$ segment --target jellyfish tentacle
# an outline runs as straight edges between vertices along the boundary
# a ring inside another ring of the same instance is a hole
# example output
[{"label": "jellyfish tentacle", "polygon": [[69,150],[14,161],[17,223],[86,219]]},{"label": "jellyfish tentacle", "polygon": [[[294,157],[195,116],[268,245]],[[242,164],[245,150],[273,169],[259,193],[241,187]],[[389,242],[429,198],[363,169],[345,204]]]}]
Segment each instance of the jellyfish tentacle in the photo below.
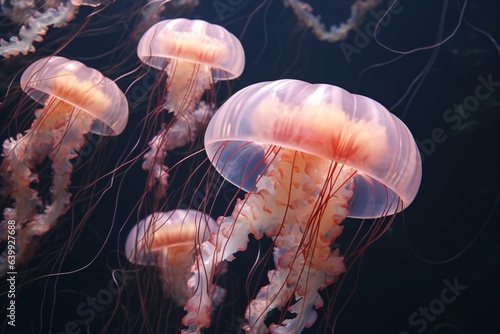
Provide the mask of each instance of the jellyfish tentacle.
[{"label": "jellyfish tentacle", "polygon": [[146,171],[151,171],[148,175],[148,187],[153,187],[156,182],[159,182],[160,186],[158,190],[158,196],[163,198],[166,194],[166,190],[168,185],[169,169],[164,163],[167,156],[167,152],[184,146],[190,143],[194,142],[199,132],[208,122],[215,111],[214,106],[210,106],[202,100],[192,113],[186,113],[176,118],[172,127],[168,128],[167,124],[163,124],[159,133],[148,143],[149,149],[145,154],[142,169]]},{"label": "jellyfish tentacle", "polygon": [[17,139],[7,139],[3,145],[3,153],[5,161],[1,170],[2,177],[7,184],[3,190],[3,197],[12,197],[14,201],[14,207],[4,209],[4,218],[7,220],[16,220],[16,228],[20,229],[29,221],[42,205],[41,201],[36,190],[30,188],[31,182],[38,182],[38,175],[34,170],[37,164],[41,163],[50,153],[54,149],[56,134],[62,123],[58,125],[58,123],[64,115],[59,114],[54,117],[50,117],[53,110],[49,110],[44,115],[44,108],[36,112],[34,121],[32,127],[25,135],[18,134]]},{"label": "jellyfish tentacle", "polygon": [[7,7],[3,1],[0,2],[0,9],[13,23],[22,24],[17,37],[16,35],[10,36],[9,41],[0,38],[0,56],[7,58],[11,56],[26,55],[30,52],[35,52],[34,42],[42,42],[45,35],[50,27],[60,28],[66,26],[69,22],[73,20],[81,5],[95,7],[101,4],[104,5],[110,4],[111,0],[68,0],[44,1],[43,6],[39,6],[38,1],[28,0],[10,0]]},{"label": "jellyfish tentacle", "polygon": [[379,0],[356,0],[351,6],[351,16],[346,21],[341,23],[338,25],[333,25],[328,29],[321,21],[321,16],[314,16],[312,6],[305,2],[297,0],[285,0],[284,4],[291,7],[300,25],[311,30],[316,37],[320,40],[332,43],[338,42],[344,40],[348,35],[350,31],[355,29],[362,23],[367,12],[377,7],[383,1]]},{"label": "jellyfish tentacle", "polygon": [[23,1],[10,1],[17,4],[11,10],[7,10],[6,13],[15,23],[24,23],[19,32],[19,37],[15,36],[11,36],[8,42],[0,38],[0,55],[7,58],[11,56],[16,56],[20,54],[27,55],[27,53],[36,51],[33,42],[41,42],[49,27],[53,26],[57,28],[65,26],[68,22],[72,20],[78,11],[79,6],[76,6],[69,1],[65,3],[62,1],[56,6],[47,8],[42,12],[35,10],[34,6],[35,2]]},{"label": "jellyfish tentacle", "polygon": [[[316,308],[321,307],[323,302],[317,291],[334,282],[338,276],[345,271],[343,258],[331,250],[330,245],[341,233],[343,228],[339,225],[348,214],[347,204],[352,195],[351,170],[334,165],[335,179],[328,189],[322,189],[329,174],[330,164],[326,164],[316,157],[298,153],[292,162],[290,154],[285,151],[281,156],[279,172],[282,178],[275,186],[276,192],[284,194],[291,184],[299,191],[291,190],[294,201],[289,202],[289,211],[283,221],[282,231],[275,237],[274,261],[277,269],[268,275],[270,284],[262,288],[247,309],[246,314],[249,324],[246,328],[247,332],[256,333],[267,332],[264,322],[266,314],[275,308],[282,309],[294,295],[296,302],[288,308],[289,312],[298,314],[295,318],[284,320],[283,325],[272,324],[269,329],[273,333],[298,333],[305,327],[310,327],[316,319]],[[319,201],[324,212],[321,216],[307,216],[302,212],[313,212]],[[326,199],[322,203],[319,195],[326,192]],[[290,183],[290,173],[293,169],[294,176]],[[298,206],[294,202],[308,204]],[[312,169],[312,164],[320,167]]]},{"label": "jellyfish tentacle", "polygon": [[58,218],[68,210],[70,202],[70,195],[68,188],[73,170],[73,166],[71,160],[77,157],[77,151],[80,151],[86,140],[82,133],[90,133],[94,119],[84,112],[80,110],[76,110],[71,106],[67,106],[73,109],[73,111],[64,115],[67,119],[65,124],[70,124],[69,128],[65,125],[58,129],[65,133],[56,146],[49,155],[52,162],[52,166],[54,178],[52,182],[51,190],[52,203],[46,206],[43,213],[35,215],[34,221],[28,224],[27,233],[38,236],[42,236],[49,230],[53,228]]},{"label": "jellyfish tentacle", "polygon": [[[7,195],[14,200],[14,208],[5,208],[3,226],[7,220],[16,220],[16,263],[22,263],[29,248],[28,246],[34,236],[41,236],[53,228],[58,218],[68,210],[70,202],[70,196],[68,189],[73,168],[70,160],[77,156],[76,151],[82,148],[86,140],[81,131],[89,132],[94,119],[85,113],[62,101],[48,102],[48,108],[39,110],[36,114],[33,129],[24,136],[19,136],[16,141],[9,139],[4,142],[5,168],[2,168],[2,176],[8,182],[9,190]],[[30,188],[30,183],[38,181],[38,175],[34,170],[35,166],[49,156],[52,162],[53,178],[52,185],[50,189],[51,197],[50,201],[44,205],[35,190]],[[6,261],[1,261],[0,273],[5,273],[7,265]],[[6,237],[2,232],[1,238],[4,242]],[[2,259],[7,257],[5,250]]]},{"label": "jellyfish tentacle", "polygon": [[[235,221],[230,217],[223,218],[218,220],[219,228],[218,234],[212,233],[208,241],[200,244],[200,253],[192,268],[193,274],[187,283],[188,288],[192,291],[192,296],[186,303],[184,309],[188,312],[183,319],[183,324],[189,327],[181,332],[184,333],[199,333],[201,327],[208,327],[210,324],[210,315],[212,311],[212,295],[213,291],[211,282],[217,265],[223,261],[230,261],[234,258],[233,254],[239,250],[245,250],[247,246],[250,230],[249,226],[243,219]],[[238,229],[241,233],[235,236],[231,236],[230,232],[226,233],[233,228]]]},{"label": "jellyfish tentacle", "polygon": [[219,228],[217,232],[213,232],[208,240],[200,245],[200,253],[193,267],[193,274],[187,283],[189,288],[193,291],[193,295],[186,304],[184,309],[188,312],[183,319],[183,324],[189,327],[182,333],[199,333],[200,327],[209,327],[214,289],[211,283],[215,270],[219,264],[225,261],[233,261],[235,252],[247,250],[248,236],[251,232],[258,238],[262,237],[264,232],[270,232],[277,229],[281,223],[281,219],[273,218],[269,211],[265,210],[268,190],[264,189],[259,192],[246,196],[244,200],[237,200],[232,216],[218,218]]},{"label": "jellyfish tentacle", "polygon": [[[277,268],[268,275],[269,285],[263,287],[247,308],[246,315],[249,322],[244,329],[252,333],[262,333],[267,332],[264,322],[267,313],[273,309],[285,306],[294,294],[297,302],[288,309],[298,315],[293,319],[284,320],[283,325],[275,325],[269,329],[274,332],[299,332],[313,323],[316,318],[314,308],[322,306],[322,300],[317,291],[334,282],[345,269],[342,257],[331,251],[330,244],[343,232],[340,224],[348,214],[348,201],[353,196],[352,181],[353,170],[308,154],[282,148],[270,162],[267,173],[259,178],[256,192],[247,194],[244,201],[238,201],[231,217],[219,218],[220,226],[218,232],[211,235],[208,241],[200,246],[202,253],[193,267],[193,275],[187,285],[194,290],[194,295],[186,304],[185,308],[188,313],[183,321],[188,328],[184,333],[196,333],[200,327],[207,327],[210,323],[211,300],[210,296],[213,268],[222,261],[230,261],[234,258],[233,254],[246,249],[250,232],[258,239],[265,234],[275,240],[274,260]],[[307,214],[320,207],[323,215],[313,216]]]},{"label": "jellyfish tentacle", "polygon": [[[247,235],[252,234],[259,240],[265,233],[269,236],[275,235],[280,226],[282,221],[280,217],[286,212],[286,206],[273,207],[269,184],[273,182],[271,177],[263,175],[259,184],[263,188],[253,193],[245,195],[244,200],[237,199],[232,215],[227,217],[220,217],[217,221],[219,227],[217,232],[212,232],[208,240],[200,245],[200,253],[193,267],[193,274],[188,282],[188,287],[193,290],[193,295],[185,305],[186,315],[183,319],[183,324],[189,327],[182,333],[199,333],[200,328],[210,326],[210,314],[212,310],[213,288],[211,281],[217,266],[224,261],[232,261],[236,252],[246,250],[249,240]],[[270,163],[273,163],[271,158]]]},{"label": "jellyfish tentacle", "polygon": [[153,187],[156,182],[160,183],[159,196],[164,197],[166,193],[166,189],[168,185],[169,169],[164,164],[167,155],[167,151],[170,146],[168,138],[168,130],[165,125],[164,125],[158,134],[154,136],[152,140],[148,143],[149,149],[144,155],[143,158],[142,170],[149,171],[147,185],[149,187]]},{"label": "jellyfish tentacle", "polygon": [[[13,208],[8,207],[4,209],[4,215],[5,221],[2,221],[2,229],[1,240],[5,242],[7,235],[3,227],[7,220],[15,220],[17,217],[16,228],[21,226],[21,221],[26,221],[41,203],[38,194],[35,190],[30,188],[31,182],[38,182],[38,174],[32,171],[31,161],[25,159],[24,153],[27,149],[30,142],[26,138],[19,134],[16,139],[12,138],[6,140],[3,144],[3,152],[4,160],[9,168],[2,168],[0,172],[5,183],[2,189],[2,197],[7,198],[13,194],[15,197],[15,204]],[[22,210],[19,208],[25,208]]]},{"label": "jellyfish tentacle", "polygon": [[212,87],[213,83],[211,70],[208,65],[177,59],[171,61],[167,66],[166,71],[168,76],[167,81],[168,93],[164,108],[171,112],[178,114],[182,114],[194,112],[196,103],[200,101],[204,92]]},{"label": "jellyfish tentacle", "polygon": [[[293,288],[287,287],[287,279],[290,273],[290,270],[285,268],[278,268],[275,270],[270,270],[268,273],[269,284],[261,288],[256,297],[247,308],[244,318],[248,319],[248,325],[244,326],[244,328],[247,332],[256,333],[264,333],[268,331],[264,323],[266,313],[275,308],[280,308],[286,304],[289,299],[293,296]],[[275,263],[276,261],[276,249],[275,251]]]}]

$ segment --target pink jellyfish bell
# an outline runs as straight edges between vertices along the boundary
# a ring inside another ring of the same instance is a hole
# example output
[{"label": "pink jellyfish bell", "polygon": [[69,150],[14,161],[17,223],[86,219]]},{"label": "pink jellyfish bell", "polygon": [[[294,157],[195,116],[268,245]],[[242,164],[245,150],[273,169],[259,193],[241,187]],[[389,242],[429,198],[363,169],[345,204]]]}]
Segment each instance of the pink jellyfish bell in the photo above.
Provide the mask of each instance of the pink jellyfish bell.
[{"label": "pink jellyfish bell", "polygon": [[[249,233],[260,239],[264,234],[274,240],[274,255],[275,269],[268,272],[269,284],[261,288],[246,310],[246,331],[252,333],[298,333],[315,322],[317,315],[315,310],[324,304],[318,291],[333,283],[345,269],[343,258],[329,247],[342,232],[342,222],[346,217],[367,218],[383,217],[401,211],[412,202],[418,190],[421,177],[421,161],[415,141],[406,126],[380,104],[366,97],[353,94],[334,86],[323,84],[311,84],[293,79],[254,84],[236,93],[217,112],[209,123],[205,137],[205,146],[209,159],[222,176],[248,193],[243,200],[238,200],[231,216],[218,218],[219,230],[200,246],[200,253],[188,284],[195,294],[184,306],[188,312],[183,321],[187,333],[196,333],[210,324],[211,288],[214,269],[222,261],[232,261],[235,252],[246,250]],[[267,327],[263,320],[273,308],[282,311],[280,322]],[[287,317],[287,311],[296,315],[291,318]]]},{"label": "pink jellyfish bell", "polygon": [[200,100],[204,91],[210,88],[216,80],[231,80],[240,76],[243,71],[245,60],[243,48],[238,39],[224,28],[201,20],[192,20],[179,18],[159,22],[146,31],[139,42],[137,52],[139,58],[146,64],[167,73],[167,82],[168,96],[164,107],[171,112],[178,113],[193,112],[196,105]]},{"label": "pink jellyfish bell", "polygon": [[[117,135],[124,130],[128,117],[128,106],[125,96],[114,82],[104,76],[98,71],[87,67],[79,62],[56,56],[52,56],[35,62],[25,70],[21,78],[21,86],[28,96],[45,107],[35,111],[35,119],[30,129],[24,134],[18,134],[16,138],[7,139],[3,145],[3,160],[0,170],[0,176],[5,184],[1,189],[2,197],[11,199],[11,207],[5,208],[3,214],[5,220],[1,222],[0,241],[6,241],[9,235],[16,234],[15,264],[21,263],[33,236],[42,236],[56,224],[58,218],[68,210],[70,202],[70,195],[67,191],[73,169],[71,160],[75,158],[85,143],[85,134],[90,132],[106,136]],[[35,169],[47,158],[52,161],[53,178],[50,190],[50,198],[46,199],[34,187],[38,182],[38,175]],[[0,272],[6,272],[7,264],[13,262],[13,255],[3,253],[0,259]],[[16,229],[10,229],[13,223]]]},{"label": "pink jellyfish bell", "polygon": [[179,18],[171,20],[162,21],[152,26],[142,37],[138,45],[137,53],[139,58],[147,65],[166,72],[167,76],[167,97],[164,108],[176,115],[176,120],[171,127],[165,127],[149,143],[150,149],[146,154],[143,169],[150,171],[150,185],[158,179],[163,188],[160,194],[164,195],[167,184],[168,170],[163,164],[166,156],[166,152],[193,142],[198,132],[208,121],[213,113],[213,108],[205,103],[200,101],[204,92],[212,87],[214,82],[221,80],[231,80],[240,76],[244,68],[245,60],[243,48],[239,40],[224,28],[204,21]]},{"label": "pink jellyfish bell", "polygon": [[[187,287],[187,281],[191,275],[191,268],[195,259],[195,246],[208,239],[210,232],[216,230],[216,222],[209,216],[199,211],[178,209],[173,211],[153,213],[134,226],[127,237],[125,248],[125,255],[130,262],[141,265],[157,266],[161,273],[161,278],[164,284],[163,288],[165,297],[174,299],[178,306],[182,307],[192,294]],[[225,290],[216,286],[215,299],[220,300],[225,296]]]}]

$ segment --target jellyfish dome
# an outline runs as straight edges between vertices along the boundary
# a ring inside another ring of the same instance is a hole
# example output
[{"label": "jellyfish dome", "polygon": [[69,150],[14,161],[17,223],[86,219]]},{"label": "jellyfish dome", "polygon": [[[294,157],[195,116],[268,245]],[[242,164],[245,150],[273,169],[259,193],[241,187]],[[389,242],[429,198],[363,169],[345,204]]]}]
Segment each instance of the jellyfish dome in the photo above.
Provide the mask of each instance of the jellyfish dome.
[{"label": "jellyfish dome", "polygon": [[25,93],[40,104],[46,105],[52,102],[52,98],[65,102],[89,115],[93,120],[91,125],[90,132],[100,135],[119,135],[124,129],[128,120],[128,105],[125,96],[114,82],[96,70],[88,67],[82,63],[57,56],[53,56],[38,60],[28,67],[21,77],[20,84]]},{"label": "jellyfish dome", "polygon": [[[219,230],[201,245],[194,273],[187,285],[195,292],[184,308],[188,311],[182,322],[187,326],[185,333],[199,333],[201,329],[210,325],[211,297],[210,293],[213,271],[221,261],[233,261],[234,253],[246,250],[249,233],[260,239],[264,234],[274,241],[274,269],[268,272],[268,285],[263,286],[247,307],[245,314],[247,322],[243,329],[250,333],[298,333],[315,323],[317,316],[316,309],[323,306],[323,300],[318,291],[335,282],[346,269],[338,248],[333,251],[331,245],[343,231],[342,223],[348,216],[362,218],[384,217],[400,211],[411,203],[416,195],[421,180],[421,162],[415,141],[405,125],[380,104],[366,97],[351,94],[341,88],[324,84],[311,84],[296,80],[281,80],[255,84],[236,93],[218,110],[208,125],[205,137],[205,148],[211,162],[222,176],[248,193],[243,200],[238,200],[231,216],[218,218]],[[282,312],[279,323],[266,326],[266,317],[275,308]]]},{"label": "jellyfish dome", "polygon": [[258,177],[267,167],[262,161],[268,145],[274,145],[315,155],[354,168],[353,185],[356,190],[349,206],[350,217],[361,218],[372,218],[401,211],[411,203],[417,194],[421,178],[421,164],[420,155],[412,135],[404,123],[377,102],[367,97],[350,93],[339,87],[323,84],[314,85],[296,80],[282,80],[255,84],[240,91],[221,107],[210,122],[205,135],[205,146],[208,157],[224,178],[248,192],[252,191]]},{"label": "jellyfish dome", "polygon": [[188,61],[194,63],[208,65],[212,70],[213,80],[230,80],[239,77],[243,71],[245,65],[243,48],[238,39],[224,28],[201,20],[192,20],[179,18],[159,22],[148,30],[141,39],[137,51],[139,58],[145,63],[152,67],[163,70],[169,61],[176,60]]}]

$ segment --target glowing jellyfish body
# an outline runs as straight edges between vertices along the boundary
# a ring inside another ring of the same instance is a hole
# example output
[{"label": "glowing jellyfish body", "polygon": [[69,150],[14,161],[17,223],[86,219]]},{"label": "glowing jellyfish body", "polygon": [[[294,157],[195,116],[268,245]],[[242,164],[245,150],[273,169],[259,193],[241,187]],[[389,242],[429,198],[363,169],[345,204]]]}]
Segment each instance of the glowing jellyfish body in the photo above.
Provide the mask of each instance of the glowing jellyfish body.
[{"label": "glowing jellyfish body", "polygon": [[200,100],[204,91],[210,88],[215,80],[229,80],[239,77],[243,70],[245,61],[243,49],[238,39],[221,26],[211,24],[200,20],[174,19],[161,21],[150,28],[142,37],[138,45],[137,53],[139,58],[146,64],[157,69],[166,71],[168,95],[164,107],[171,112],[178,113],[190,112],[194,111],[196,103]]},{"label": "glowing jellyfish body", "polygon": [[[341,222],[348,216],[359,218],[375,218],[399,212],[411,203],[417,193],[421,177],[421,162],[417,147],[411,134],[404,124],[378,103],[368,98],[352,94],[338,87],[323,84],[313,85],[295,80],[283,80],[252,85],[235,94],[215,114],[208,126],[205,137],[205,146],[208,156],[220,174],[229,181],[248,192],[244,200],[238,200],[231,216],[218,218],[219,230],[201,245],[194,273],[188,284],[195,293],[186,304],[187,314],[183,320],[187,333],[194,333],[210,325],[210,288],[214,268],[222,261],[232,261],[234,252],[246,250],[249,233],[260,239],[264,234],[274,240],[274,255],[275,269],[268,272],[269,284],[261,289],[248,306],[245,315],[248,322],[244,329],[252,333],[298,333],[315,322],[317,315],[315,310],[324,304],[318,291],[333,283],[345,269],[343,258],[329,247],[342,232]],[[282,314],[282,322],[267,327],[264,323],[267,313],[276,308],[296,314],[294,318],[288,319]]]},{"label": "glowing jellyfish body", "polygon": [[[192,295],[187,287],[187,281],[191,275],[191,268],[195,259],[195,245],[207,240],[210,232],[216,230],[216,222],[206,214],[193,210],[183,210],[180,209],[168,212],[158,212],[148,216],[133,227],[128,236],[125,247],[125,253],[130,262],[140,265],[156,266],[160,269],[165,297],[174,299],[178,306],[183,307],[188,298]],[[215,299],[219,300],[224,297],[225,291],[220,288],[216,288]]]},{"label": "glowing jellyfish body", "polygon": [[[215,81],[222,80],[229,80],[239,77],[243,71],[245,60],[243,49],[238,39],[221,26],[211,24],[200,20],[174,19],[159,22],[146,31],[139,42],[137,52],[139,58],[147,65],[166,72],[167,76],[167,99],[163,107],[176,115],[177,122],[181,118],[183,123],[174,129],[175,135],[169,135],[175,125],[170,128],[166,127],[150,142],[151,150],[146,154],[143,169],[148,170],[153,179],[159,180],[164,189],[167,184],[167,169],[163,163],[167,151],[185,145],[193,140],[193,133],[197,133],[203,125],[207,123],[213,113],[212,108],[206,104],[197,105],[200,101],[205,90],[210,89]],[[179,129],[185,129],[183,133],[179,133]]]},{"label": "glowing jellyfish body", "polygon": [[[116,135],[122,132],[128,120],[128,105],[125,97],[116,84],[96,70],[87,67],[79,62],[60,57],[52,56],[37,61],[27,68],[21,78],[21,86],[25,93],[44,107],[35,111],[36,118],[27,132],[6,140],[3,145],[3,161],[0,172],[4,185],[1,191],[4,198],[12,198],[12,207],[6,208],[3,213],[5,219],[1,224],[0,240],[5,241],[8,236],[6,226],[8,221],[15,221],[16,247],[16,264],[21,263],[33,236],[42,236],[56,224],[58,218],[68,210],[70,202],[70,195],[67,191],[73,169],[71,160],[75,158],[85,143],[85,134],[92,132],[101,135]],[[43,198],[38,192],[35,187],[38,182],[37,166],[44,162],[47,157],[52,163],[52,182],[49,199]],[[0,260],[0,271],[5,272],[7,265],[7,256],[5,251]]]}]

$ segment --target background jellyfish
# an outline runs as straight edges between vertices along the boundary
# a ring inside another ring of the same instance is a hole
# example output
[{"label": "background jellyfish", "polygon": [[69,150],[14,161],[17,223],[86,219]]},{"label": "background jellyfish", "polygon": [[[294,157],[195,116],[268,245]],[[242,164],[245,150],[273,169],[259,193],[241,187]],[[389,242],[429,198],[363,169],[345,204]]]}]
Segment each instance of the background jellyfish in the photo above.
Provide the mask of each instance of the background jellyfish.
[{"label": "background jellyfish", "polygon": [[139,43],[137,53],[140,59],[149,66],[165,71],[167,75],[167,97],[164,108],[176,114],[181,114],[194,111],[196,103],[200,101],[203,93],[212,86],[214,81],[235,79],[242,73],[245,62],[243,49],[238,39],[222,27],[199,20],[175,19],[163,21],[153,26],[144,34]]},{"label": "background jellyfish", "polygon": [[[60,57],[43,58],[31,65],[21,76],[21,86],[26,94],[45,107],[36,111],[36,118],[29,130],[5,141],[3,145],[3,160],[0,174],[4,183],[1,190],[3,198],[11,198],[11,206],[4,209],[0,238],[4,243],[8,238],[7,227],[8,222],[15,222],[15,235],[16,243],[15,262],[17,266],[25,261],[25,254],[31,252],[32,238],[42,236],[54,227],[60,217],[68,210],[70,202],[69,186],[73,169],[71,160],[75,158],[85,142],[85,134],[91,132],[102,135],[116,135],[122,132],[128,120],[128,106],[124,95],[114,82],[105,77],[98,71],[87,67],[79,62]],[[36,186],[39,181],[37,166],[43,163],[46,158],[51,160],[53,176],[52,185],[48,197],[38,193]],[[3,275],[7,270],[8,260],[14,259],[5,252],[1,256],[0,268]]]},{"label": "background jellyfish", "polygon": [[[499,306],[488,302],[497,297],[499,230],[498,194],[499,182],[496,160],[498,138],[499,106],[498,88],[492,85],[488,95],[472,112],[462,107],[474,101],[476,87],[481,84],[479,77],[499,83],[500,65],[497,48],[486,35],[470,27],[467,22],[498,39],[498,2],[483,0],[468,1],[461,24],[458,19],[465,1],[386,1],[367,13],[363,23],[339,43],[323,43],[301,26],[290,7],[284,8],[283,1],[218,1],[203,1],[183,17],[202,20],[223,26],[240,39],[247,59],[244,74],[229,85],[216,85],[217,100],[222,102],[233,93],[253,83],[284,78],[294,78],[316,83],[329,83],[375,99],[404,121],[414,135],[423,158],[423,179],[417,198],[403,213],[396,215],[388,230],[363,253],[362,261],[341,276],[342,289],[337,293],[338,283],[325,288],[325,306],[317,310],[318,316],[314,326],[303,332],[334,333],[415,333],[423,327],[410,324],[410,316],[427,325],[424,333],[438,333],[458,327],[463,332],[498,332]],[[146,176],[138,162],[121,187],[119,176],[95,208],[69,250],[55,247],[65,241],[66,223],[46,236],[30,266],[37,269],[36,274],[18,270],[18,277],[28,276],[23,283],[17,282],[17,331],[68,332],[72,325],[82,332],[165,332],[161,326],[167,319],[161,287],[147,286],[148,295],[140,294],[146,285],[120,252],[131,227],[154,210],[149,209],[136,215],[135,206],[144,196]],[[22,71],[24,63],[55,52],[67,31],[73,31],[76,37],[60,54],[81,61],[114,79],[137,67],[135,44],[129,40],[139,14],[140,1],[119,0],[93,17],[90,24],[77,33],[72,30],[86,19],[89,8],[83,7],[67,28],[50,30],[42,43],[35,43],[36,53],[0,60],[0,110],[3,139],[27,129],[9,118],[19,112],[4,101],[20,95],[7,89],[17,71]],[[207,189],[205,183],[216,184],[209,177],[215,173],[206,163],[198,165],[183,148],[169,154],[170,180],[169,200],[159,202],[164,212],[178,207],[202,209],[213,217],[232,213],[232,197],[239,190],[226,182]],[[272,242],[265,237],[257,241],[251,235],[247,251],[236,254],[225,275],[216,280],[227,289],[227,296],[207,333],[239,333],[248,299],[267,283],[258,280],[260,273],[251,271],[258,255],[267,257]],[[92,160],[93,167],[116,167],[116,156],[129,150],[132,131],[159,102],[151,93],[161,94],[154,82],[154,70],[149,77],[141,78],[133,74],[116,81],[124,91],[132,80],[139,80],[126,94],[131,106],[130,122],[122,135],[112,139],[116,146],[111,154]],[[353,1],[310,1],[313,11],[327,27],[349,17]],[[420,307],[428,308],[446,286],[445,279],[453,283],[455,278],[468,288],[438,315],[430,314],[435,321],[428,321],[418,313]],[[77,223],[82,215],[81,196],[74,192],[75,186],[85,184],[106,174],[94,169],[82,168],[72,175],[72,207],[64,217]],[[335,245],[350,263],[346,250],[359,228],[365,236],[373,225],[371,220],[360,221],[347,218],[342,234]],[[442,37],[454,36],[439,46],[402,56],[385,49],[380,44],[403,51],[436,43],[440,23],[444,25]],[[0,279],[0,318],[5,319],[8,286]],[[63,266],[53,267],[46,263],[46,259],[65,254]],[[342,51],[342,43],[360,50],[348,59]],[[116,281],[120,290],[112,298],[99,301],[103,291],[115,291]],[[150,136],[142,135],[140,144],[145,146],[160,127],[154,127]],[[380,21],[378,43],[368,32]],[[425,66],[430,68],[422,83],[416,81]],[[181,190],[186,195],[182,201],[170,195]],[[422,257],[436,261],[454,260],[439,264],[423,262]],[[264,276],[274,265],[271,258],[263,270]],[[395,9],[381,21],[381,15],[388,12],[390,4],[395,4]],[[95,309],[89,306],[87,298],[98,303]],[[214,4],[223,4],[227,10],[220,12]],[[124,281],[116,278],[132,276],[138,279]],[[185,180],[192,176],[197,180],[186,185]],[[453,121],[442,119],[446,111]],[[434,63],[427,65],[433,54]]]},{"label": "background jellyfish", "polygon": [[297,18],[299,24],[312,31],[319,40],[330,42],[338,42],[343,40],[347,37],[348,33],[361,25],[367,12],[379,6],[382,1],[380,0],[355,0],[351,6],[351,15],[346,21],[337,25],[333,25],[327,30],[323,23],[320,22],[321,15],[313,16],[313,7],[306,2],[295,0],[284,0],[285,6],[290,6]]},{"label": "background jellyfish", "polygon": [[[237,202],[231,216],[218,219],[219,228],[200,247],[201,253],[194,268],[194,273],[188,284],[195,294],[184,307],[188,312],[183,321],[188,328],[185,333],[198,333],[201,328],[209,325],[212,272],[219,262],[232,260],[235,252],[246,250],[249,233],[260,239],[264,234],[274,240],[274,261],[276,268],[268,272],[269,284],[261,288],[246,310],[245,317],[248,321],[245,331],[253,333],[263,333],[268,331],[265,321],[268,313],[277,308],[284,313],[277,324],[269,325],[269,331],[276,333],[300,333],[306,327],[312,326],[317,317],[315,309],[322,307],[323,300],[318,291],[333,283],[345,269],[342,257],[330,248],[342,231],[342,222],[348,216],[359,218],[377,218],[396,213],[409,205],[416,196],[421,178],[421,163],[417,147],[410,132],[403,123],[375,101],[359,95],[353,95],[335,86],[310,84],[293,79],[252,85],[233,95],[218,111],[209,124],[205,137],[207,155],[220,173],[228,180],[249,192],[245,199]],[[296,315],[290,318],[285,315],[287,311]]]},{"label": "background jellyfish", "polygon": [[[129,233],[125,246],[125,254],[129,261],[136,264],[146,266],[155,266],[159,268],[163,285],[164,297],[173,299],[182,308],[191,295],[187,287],[187,281],[191,275],[191,270],[197,251],[194,246],[208,239],[211,231],[215,231],[217,227],[215,220],[201,212],[193,210],[183,210],[179,209],[174,211],[153,213],[135,225]],[[216,300],[222,299],[224,294],[222,290],[218,289]]]},{"label": "background jellyfish", "polygon": [[165,195],[168,175],[167,170],[163,163],[167,151],[183,146],[193,141],[196,135],[208,120],[213,112],[211,107],[205,103],[197,105],[200,101],[204,92],[212,87],[215,81],[235,79],[242,73],[245,61],[243,49],[238,39],[221,26],[213,25],[201,20],[174,19],[163,21],[151,27],[142,37],[138,45],[137,54],[144,63],[154,68],[165,71],[167,78],[167,97],[162,107],[175,114],[176,119],[171,127],[163,126],[162,130],[150,143],[151,149],[145,156],[144,169],[150,171],[150,187],[158,179],[161,185],[160,197]]},{"label": "background jellyfish", "polygon": [[13,24],[20,24],[19,34],[10,36],[9,40],[0,39],[0,56],[6,57],[15,56],[21,54],[25,55],[29,52],[35,52],[34,42],[41,42],[50,27],[60,28],[67,25],[74,17],[78,12],[79,7],[83,5],[94,7],[103,4],[109,4],[108,0],[93,1],[95,0],[85,1],[78,0],[70,1],[45,1],[42,7],[38,2],[26,0],[16,0],[12,1],[2,1],[0,5],[3,15],[7,16]]}]

